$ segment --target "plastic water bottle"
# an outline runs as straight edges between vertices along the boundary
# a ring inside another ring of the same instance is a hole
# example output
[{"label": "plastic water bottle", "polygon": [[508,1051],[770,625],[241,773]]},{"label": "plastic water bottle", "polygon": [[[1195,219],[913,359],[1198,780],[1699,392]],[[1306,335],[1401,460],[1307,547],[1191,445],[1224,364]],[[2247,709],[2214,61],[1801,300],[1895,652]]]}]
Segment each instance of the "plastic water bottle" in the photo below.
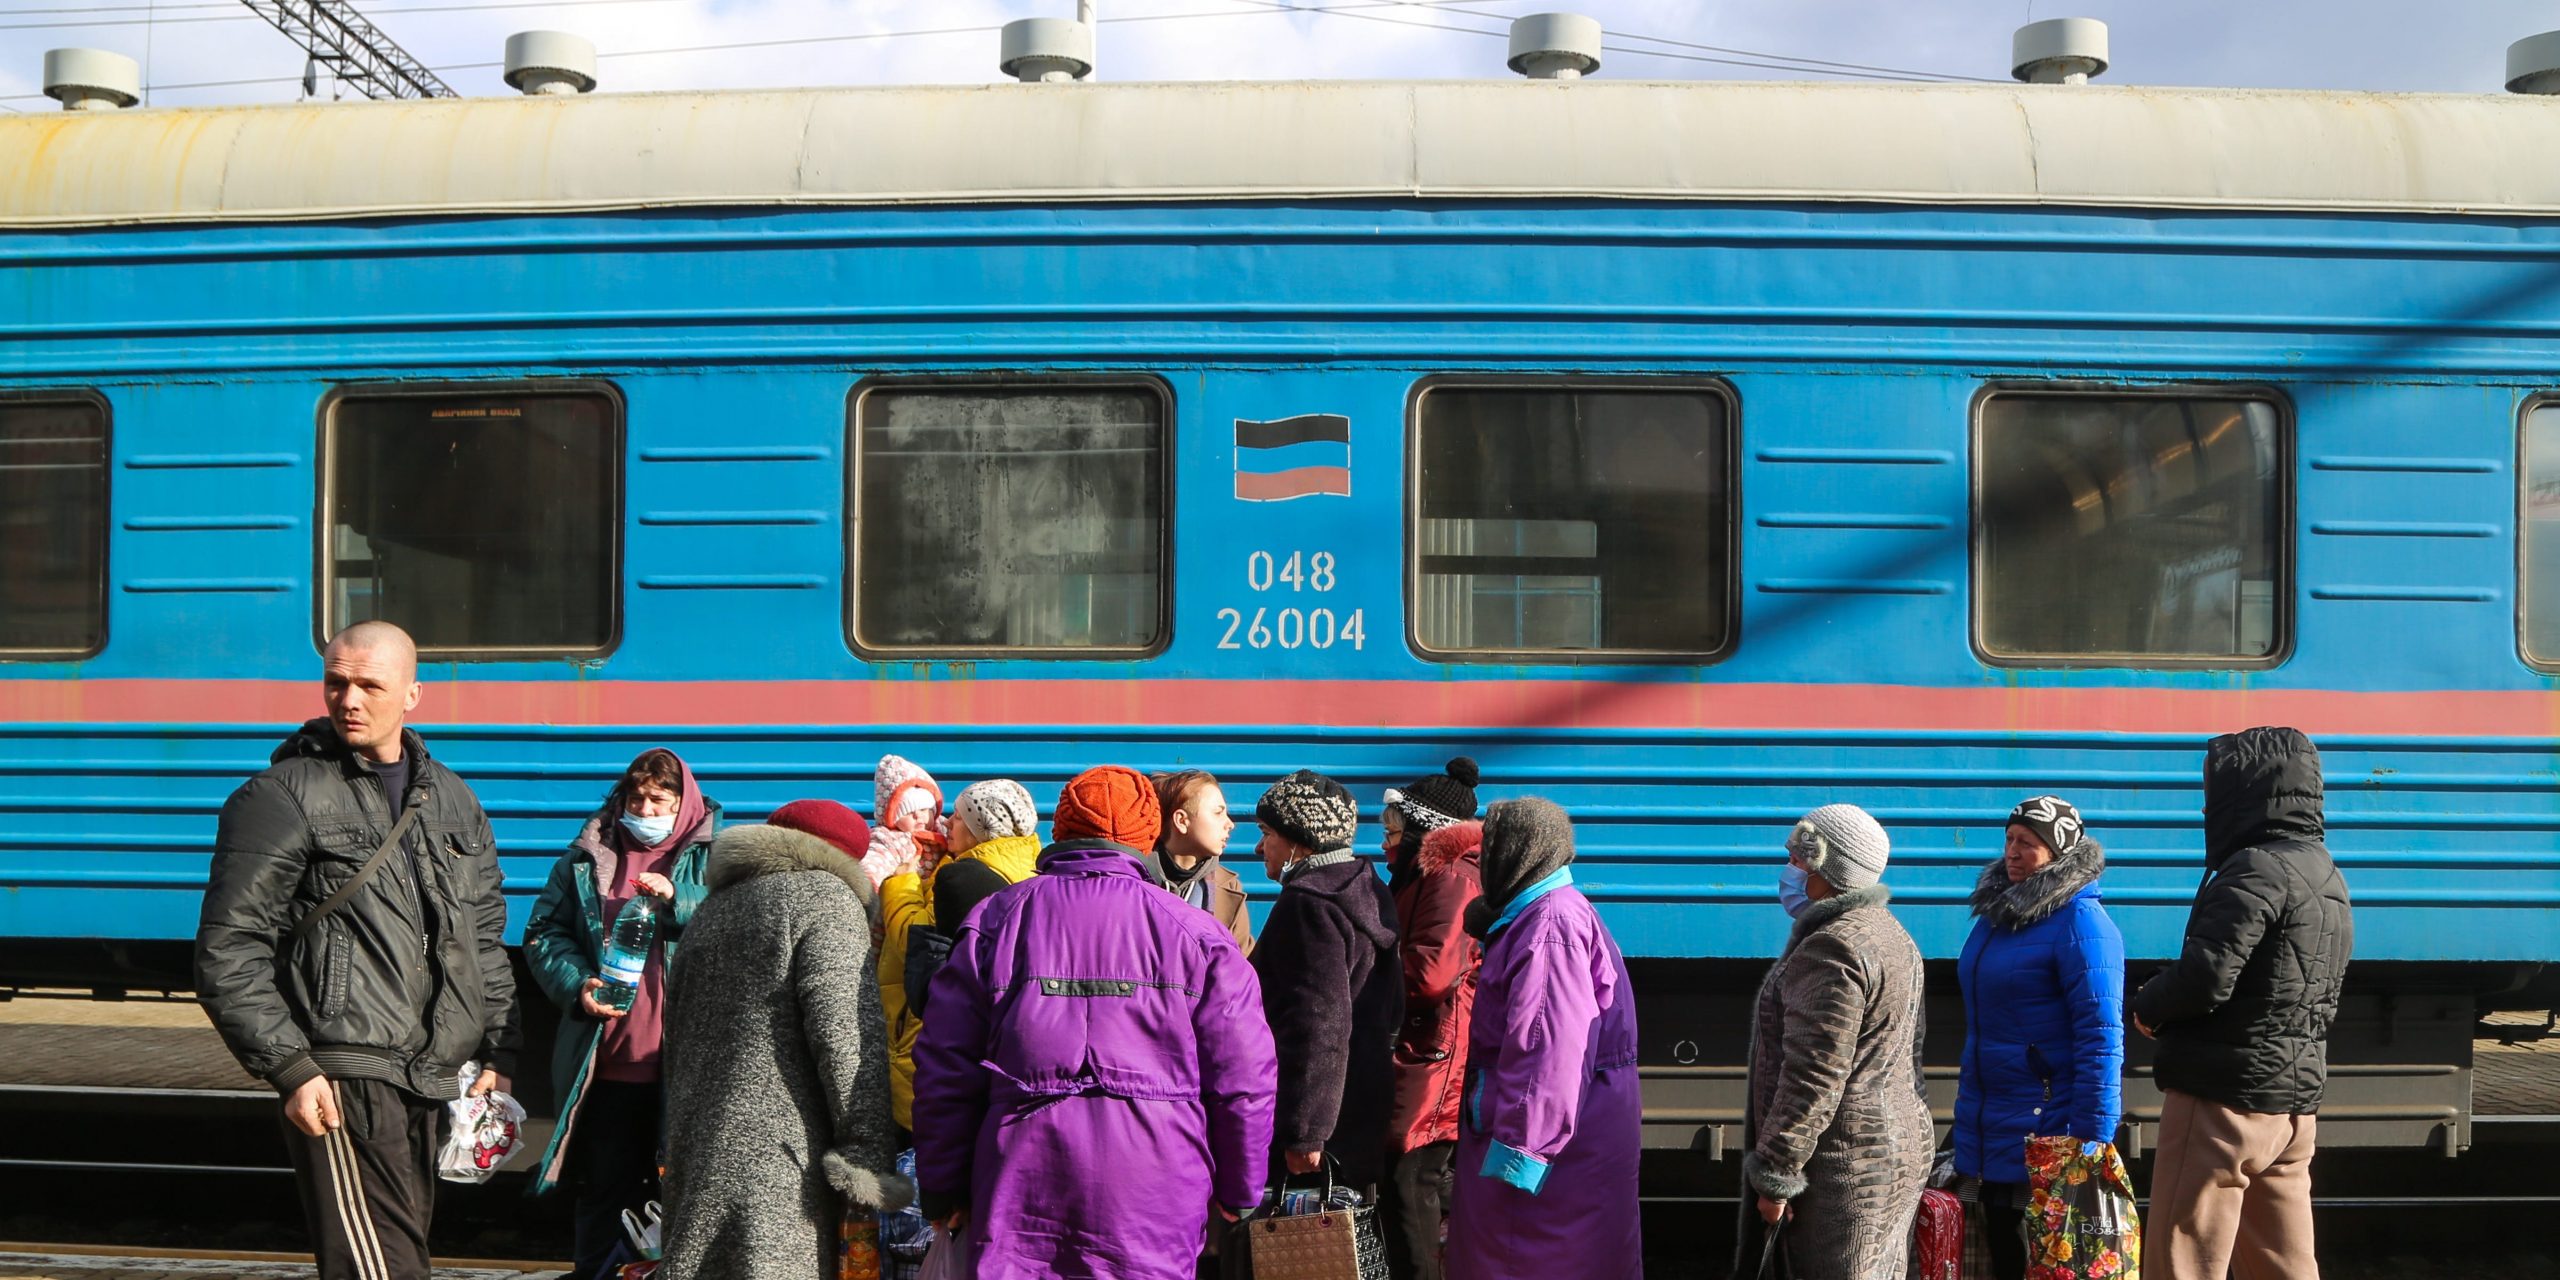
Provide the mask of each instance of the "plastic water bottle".
[{"label": "plastic water bottle", "polygon": [[603,950],[601,968],[604,985],[594,994],[598,1005],[626,1013],[632,1005],[654,943],[658,920],[655,902],[646,895],[636,896],[624,905],[614,921]]}]

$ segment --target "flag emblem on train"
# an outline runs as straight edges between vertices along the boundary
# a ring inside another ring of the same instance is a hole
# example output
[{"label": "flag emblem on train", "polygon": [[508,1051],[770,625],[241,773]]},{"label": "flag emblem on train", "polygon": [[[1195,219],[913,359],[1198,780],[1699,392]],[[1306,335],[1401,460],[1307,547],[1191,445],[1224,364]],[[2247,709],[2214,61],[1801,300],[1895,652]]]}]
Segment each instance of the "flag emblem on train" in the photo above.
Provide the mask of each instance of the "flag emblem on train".
[{"label": "flag emblem on train", "polygon": [[1249,501],[1276,501],[1328,494],[1348,497],[1350,490],[1350,424],[1346,415],[1310,414],[1269,421],[1236,420],[1235,489],[1237,498]]}]

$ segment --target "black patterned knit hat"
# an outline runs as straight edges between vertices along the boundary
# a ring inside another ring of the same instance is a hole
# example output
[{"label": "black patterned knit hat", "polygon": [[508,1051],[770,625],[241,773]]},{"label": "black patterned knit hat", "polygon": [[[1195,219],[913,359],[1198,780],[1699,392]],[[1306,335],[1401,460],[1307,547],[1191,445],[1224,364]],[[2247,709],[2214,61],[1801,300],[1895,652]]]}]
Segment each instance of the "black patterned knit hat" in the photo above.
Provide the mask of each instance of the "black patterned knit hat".
[{"label": "black patterned knit hat", "polygon": [[2009,815],[2008,824],[2024,826],[2034,832],[2057,858],[2069,855],[2080,845],[2086,833],[2084,821],[2075,806],[2057,796],[2042,795],[2020,802]]},{"label": "black patterned knit hat", "polygon": [[1481,778],[1476,761],[1462,755],[1449,761],[1446,772],[1426,777],[1401,790],[1389,788],[1384,795],[1385,803],[1403,814],[1408,824],[1424,834],[1474,818],[1479,810],[1475,788]]},{"label": "black patterned knit hat", "polygon": [[1256,802],[1256,820],[1265,828],[1318,853],[1350,848],[1357,828],[1357,809],[1350,792],[1335,780],[1309,770],[1300,770],[1274,783]]}]

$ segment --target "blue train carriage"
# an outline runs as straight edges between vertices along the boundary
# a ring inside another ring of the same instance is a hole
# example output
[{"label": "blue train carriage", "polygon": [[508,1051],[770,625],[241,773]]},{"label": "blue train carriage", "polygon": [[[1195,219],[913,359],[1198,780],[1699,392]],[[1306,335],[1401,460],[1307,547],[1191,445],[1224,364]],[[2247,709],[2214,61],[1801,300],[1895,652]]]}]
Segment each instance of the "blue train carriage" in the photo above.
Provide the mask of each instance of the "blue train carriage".
[{"label": "blue train carriage", "polygon": [[[2359,947],[2325,1141],[2465,1147],[2475,1016],[2551,1003],[2560,918],[2560,168],[2560,108],[2547,101],[2143,89],[1592,83],[1068,85],[651,95],[122,112],[0,121],[0,922],[14,982],[181,985],[216,810],[290,724],[317,710],[316,644],[350,619],[396,618],[428,647],[425,729],[490,807],[519,906],[622,762],[652,743],[678,747],[739,819],[808,793],[865,801],[870,762],[895,748],[952,781],[1009,774],[1043,793],[1093,761],[1214,768],[1240,806],[1284,769],[1320,764],[1372,798],[1462,750],[1483,760],[1488,794],[1551,794],[1579,817],[1583,882],[1639,965],[1654,1143],[1717,1152],[1737,1134],[1746,996],[1786,931],[1772,888],[1788,824],[1820,802],[1862,802],[1893,830],[1898,909],[1939,967],[1931,1057],[1952,1063],[1962,1036],[1951,971],[1970,885],[2017,797],[2056,790],[2077,799],[2112,852],[2106,892],[2142,974],[2173,952],[2200,869],[2200,743],[2261,721],[2301,725],[2325,745],[2333,842],[2359,901]],[[2157,1115],[2137,1061],[2130,1140]]]}]

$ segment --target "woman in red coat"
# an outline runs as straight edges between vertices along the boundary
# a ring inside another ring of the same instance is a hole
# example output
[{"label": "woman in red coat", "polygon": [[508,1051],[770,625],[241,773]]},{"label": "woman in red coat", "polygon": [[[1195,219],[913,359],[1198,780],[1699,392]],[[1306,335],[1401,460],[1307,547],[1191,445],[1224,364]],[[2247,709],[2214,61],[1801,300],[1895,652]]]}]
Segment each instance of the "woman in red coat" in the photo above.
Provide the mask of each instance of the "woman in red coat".
[{"label": "woman in red coat", "polygon": [[1481,895],[1476,762],[1461,756],[1449,762],[1448,770],[1387,794],[1382,816],[1391,889],[1398,915],[1406,1013],[1394,1052],[1395,1093],[1388,1131],[1395,1169],[1386,1194],[1388,1254],[1393,1275],[1414,1280],[1439,1280],[1471,1010],[1481,949],[1463,929],[1463,910]]}]

